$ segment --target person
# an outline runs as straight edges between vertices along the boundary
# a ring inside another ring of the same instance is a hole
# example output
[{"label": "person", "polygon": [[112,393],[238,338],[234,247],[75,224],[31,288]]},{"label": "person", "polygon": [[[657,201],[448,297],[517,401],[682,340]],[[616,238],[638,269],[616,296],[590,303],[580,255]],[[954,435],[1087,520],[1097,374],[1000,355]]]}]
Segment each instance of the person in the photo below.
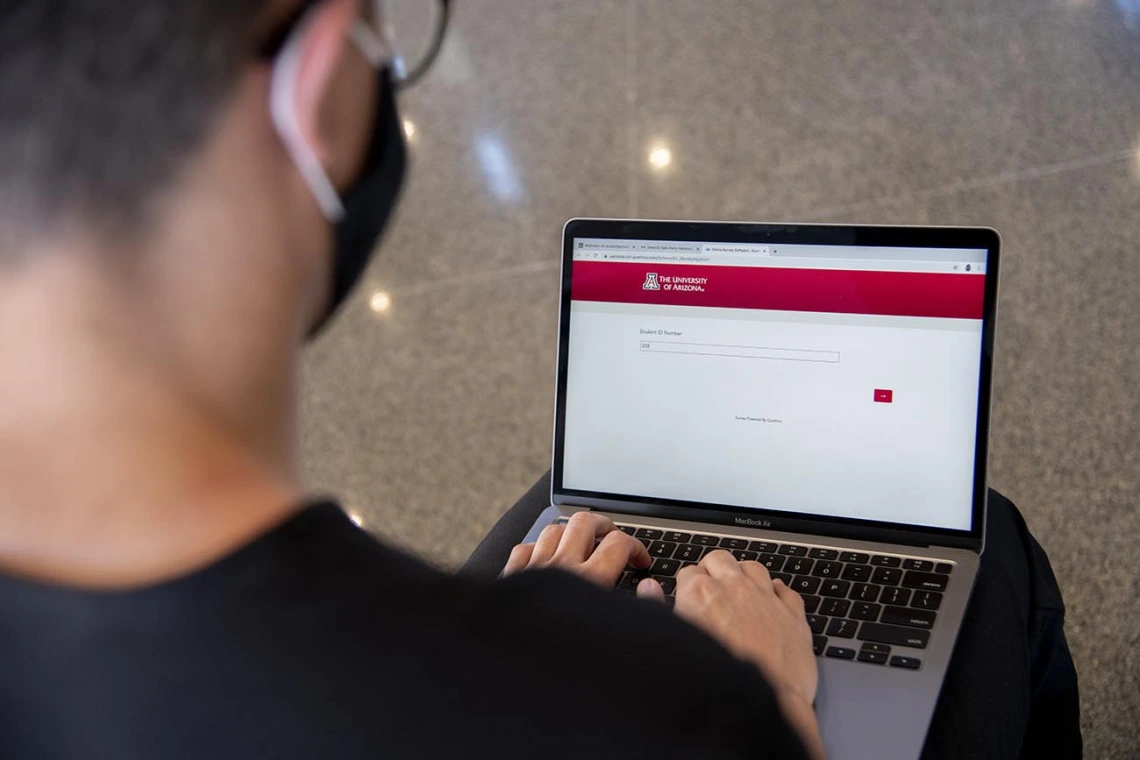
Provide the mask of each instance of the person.
[{"label": "person", "polygon": [[[800,599],[761,568],[718,551],[679,578],[675,615],[649,583],[634,601],[606,591],[625,565],[647,566],[647,551],[603,518],[585,514],[516,553],[506,578],[498,580],[502,546],[487,544],[499,567],[449,576],[384,545],[354,525],[334,502],[305,501],[296,464],[299,353],[353,289],[395,202],[405,166],[395,82],[375,6],[354,0],[9,0],[0,14],[0,345],[6,362],[0,380],[0,754],[13,757],[451,757],[824,757],[812,706],[818,675]],[[1061,648],[1058,599],[1033,596],[1047,563],[1022,551],[993,566],[1011,576],[982,610],[1017,596],[1018,606],[992,623],[1008,654],[1043,658],[993,693],[1006,698],[1007,746],[1015,749],[1066,665],[1025,636],[1044,629]],[[950,698],[985,678],[971,665]]]}]

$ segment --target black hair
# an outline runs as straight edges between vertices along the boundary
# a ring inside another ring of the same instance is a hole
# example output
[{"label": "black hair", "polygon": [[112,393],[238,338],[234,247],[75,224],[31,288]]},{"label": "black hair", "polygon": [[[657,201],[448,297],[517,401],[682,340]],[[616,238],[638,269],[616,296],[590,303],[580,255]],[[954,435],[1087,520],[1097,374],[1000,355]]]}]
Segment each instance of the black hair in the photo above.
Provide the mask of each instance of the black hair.
[{"label": "black hair", "polygon": [[263,16],[267,0],[0,0],[0,260],[13,235],[39,235],[61,224],[74,222],[120,235],[142,226],[155,194],[171,182],[188,157],[203,144],[245,65],[258,53],[255,29]]}]

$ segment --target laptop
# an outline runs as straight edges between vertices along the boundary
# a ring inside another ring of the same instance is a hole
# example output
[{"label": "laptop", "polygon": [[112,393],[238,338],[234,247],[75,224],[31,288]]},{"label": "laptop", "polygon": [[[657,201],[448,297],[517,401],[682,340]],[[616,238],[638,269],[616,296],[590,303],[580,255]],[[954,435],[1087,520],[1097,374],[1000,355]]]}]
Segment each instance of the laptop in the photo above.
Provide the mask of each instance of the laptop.
[{"label": "laptop", "polygon": [[[973,585],[984,543],[987,446],[1000,237],[993,229],[573,219],[564,227],[551,502],[525,539],[581,510],[599,511],[646,545],[655,562],[650,569],[672,599],[677,571],[717,546],[762,564],[805,598],[820,674],[816,705],[823,738],[832,760],[902,760],[919,757]],[[645,573],[625,571],[617,591],[630,594]]]}]

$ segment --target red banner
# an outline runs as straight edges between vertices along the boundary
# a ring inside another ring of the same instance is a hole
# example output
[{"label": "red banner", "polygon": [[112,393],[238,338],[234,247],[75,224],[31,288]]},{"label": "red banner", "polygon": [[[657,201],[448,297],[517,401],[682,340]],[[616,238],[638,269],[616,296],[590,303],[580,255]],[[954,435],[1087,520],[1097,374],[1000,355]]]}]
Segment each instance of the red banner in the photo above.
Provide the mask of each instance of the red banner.
[{"label": "red banner", "polygon": [[644,304],[922,317],[981,319],[983,315],[985,275],[848,270],[710,266],[577,261],[572,264],[572,300]]}]

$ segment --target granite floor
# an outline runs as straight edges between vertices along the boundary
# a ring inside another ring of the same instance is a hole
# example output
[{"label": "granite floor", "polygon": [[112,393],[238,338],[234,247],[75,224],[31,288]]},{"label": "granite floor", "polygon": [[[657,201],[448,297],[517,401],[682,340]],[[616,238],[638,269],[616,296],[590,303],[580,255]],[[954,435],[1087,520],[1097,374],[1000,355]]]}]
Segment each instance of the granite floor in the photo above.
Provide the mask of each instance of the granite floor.
[{"label": "granite floor", "polygon": [[1140,573],[1135,546],[1140,535],[1140,329],[1137,325],[1140,285],[1140,2],[1136,0],[877,0],[855,3],[838,0],[466,0],[459,5],[444,55],[425,83],[402,97],[414,162],[405,200],[366,286],[307,357],[303,449],[311,487],[340,494],[370,528],[444,567],[457,566],[501,513],[549,466],[560,228],[572,216],[978,224],[1000,228],[1005,245],[992,446],[992,484],[1015,500],[1052,559],[1068,604],[1068,631],[1082,682],[1087,758],[1140,758]]}]

